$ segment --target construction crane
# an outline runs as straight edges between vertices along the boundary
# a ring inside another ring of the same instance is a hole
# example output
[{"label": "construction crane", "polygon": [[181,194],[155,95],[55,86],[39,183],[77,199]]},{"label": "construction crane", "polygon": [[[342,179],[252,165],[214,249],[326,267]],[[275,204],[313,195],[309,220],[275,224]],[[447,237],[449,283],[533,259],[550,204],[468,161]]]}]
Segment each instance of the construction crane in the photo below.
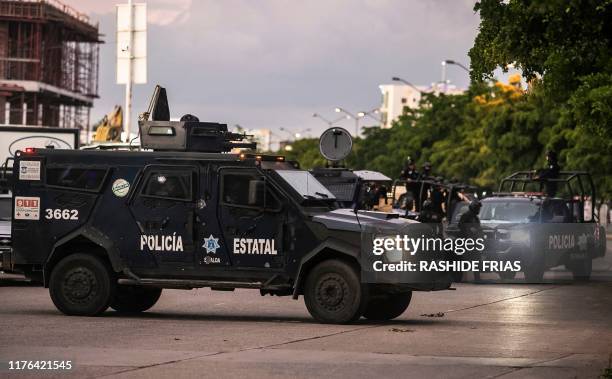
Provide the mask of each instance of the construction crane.
[{"label": "construction crane", "polygon": [[112,111],[106,115],[97,123],[93,127],[95,134],[92,142],[121,142],[121,135],[123,124],[123,111],[121,105],[116,105]]}]

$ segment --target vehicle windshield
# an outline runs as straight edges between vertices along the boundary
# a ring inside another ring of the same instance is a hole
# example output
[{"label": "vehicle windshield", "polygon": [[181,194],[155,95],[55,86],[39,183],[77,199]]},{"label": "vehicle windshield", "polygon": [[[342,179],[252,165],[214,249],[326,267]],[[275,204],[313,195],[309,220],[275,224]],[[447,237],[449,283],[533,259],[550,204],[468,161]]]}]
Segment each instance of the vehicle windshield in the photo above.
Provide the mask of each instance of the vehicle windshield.
[{"label": "vehicle windshield", "polygon": [[3,197],[1,198],[0,199],[0,220],[5,221],[10,221],[11,219],[12,204],[11,199],[10,197]]},{"label": "vehicle windshield", "polygon": [[275,170],[279,175],[283,179],[304,198],[309,199],[330,199],[334,200],[335,196],[312,175],[308,171],[296,170]]},{"label": "vehicle windshield", "polygon": [[479,216],[481,221],[499,222],[522,223],[537,222],[539,217],[540,203],[539,201],[523,201],[496,200],[492,201],[483,201]]}]

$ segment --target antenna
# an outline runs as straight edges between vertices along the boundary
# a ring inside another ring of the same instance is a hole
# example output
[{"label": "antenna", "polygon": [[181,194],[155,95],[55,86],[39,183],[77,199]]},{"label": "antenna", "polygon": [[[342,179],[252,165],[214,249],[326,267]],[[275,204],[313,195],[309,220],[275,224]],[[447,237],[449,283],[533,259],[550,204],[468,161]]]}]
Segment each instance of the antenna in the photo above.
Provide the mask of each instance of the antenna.
[{"label": "antenna", "polygon": [[332,166],[336,167],[338,162],[346,158],[351,152],[353,143],[351,135],[346,129],[338,127],[333,127],[324,131],[319,140],[319,149],[322,156],[332,163]]}]

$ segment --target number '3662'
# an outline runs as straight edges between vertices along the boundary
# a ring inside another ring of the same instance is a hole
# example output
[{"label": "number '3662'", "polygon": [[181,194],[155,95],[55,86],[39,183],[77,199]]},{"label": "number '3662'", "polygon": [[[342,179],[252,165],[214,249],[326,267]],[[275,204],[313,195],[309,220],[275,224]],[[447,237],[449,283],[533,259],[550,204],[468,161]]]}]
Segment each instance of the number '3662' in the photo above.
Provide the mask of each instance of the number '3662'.
[{"label": "number '3662'", "polygon": [[45,219],[70,220],[78,220],[78,210],[74,209],[56,209],[47,208],[45,211]]}]

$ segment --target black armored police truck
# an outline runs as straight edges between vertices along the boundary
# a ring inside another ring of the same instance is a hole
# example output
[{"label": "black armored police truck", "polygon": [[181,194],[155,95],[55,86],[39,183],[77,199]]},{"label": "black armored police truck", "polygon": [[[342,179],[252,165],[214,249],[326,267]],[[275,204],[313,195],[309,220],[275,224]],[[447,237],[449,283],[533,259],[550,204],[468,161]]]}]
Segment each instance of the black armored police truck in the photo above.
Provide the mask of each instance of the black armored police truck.
[{"label": "black armored police truck", "polygon": [[194,116],[186,115],[179,121],[170,121],[165,89],[157,86],[147,113],[140,115],[139,126],[141,145],[136,151],[26,149],[17,153],[13,167],[13,246],[4,263],[45,284],[56,307],[67,315],[98,315],[110,307],[119,312],[142,312],[154,306],[164,288],[187,289],[208,287],[214,290],[259,289],[261,294],[303,296],[309,312],[318,321],[328,323],[347,323],[363,317],[378,320],[396,318],[407,308],[413,290],[430,291],[450,288],[450,276],[446,273],[429,273],[419,281],[401,281],[379,275],[378,281],[364,280],[365,264],[371,260],[373,238],[383,235],[427,235],[421,224],[383,213],[339,209],[333,195],[308,172],[281,157],[231,152],[234,148],[252,147],[241,134],[229,133],[225,124],[201,122]]}]

